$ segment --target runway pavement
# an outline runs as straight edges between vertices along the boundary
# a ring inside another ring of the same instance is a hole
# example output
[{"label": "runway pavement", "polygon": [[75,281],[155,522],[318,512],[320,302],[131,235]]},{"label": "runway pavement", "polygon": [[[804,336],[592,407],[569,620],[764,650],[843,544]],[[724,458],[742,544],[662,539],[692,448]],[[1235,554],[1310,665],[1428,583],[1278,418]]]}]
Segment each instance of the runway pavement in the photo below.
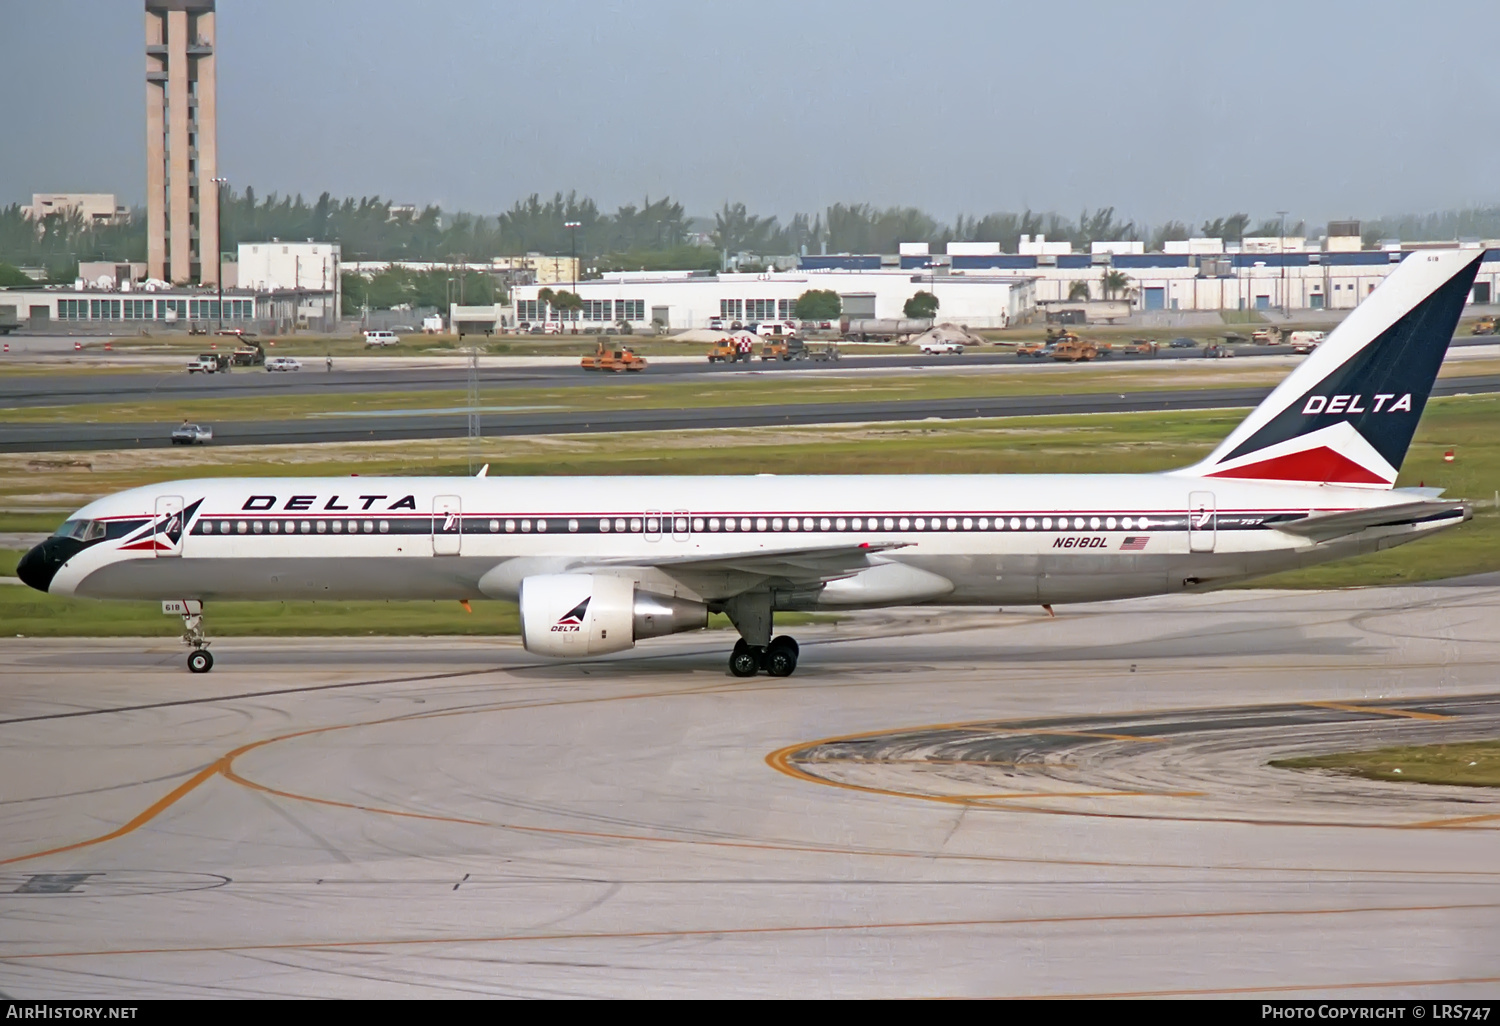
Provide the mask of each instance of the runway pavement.
[{"label": "runway pavement", "polygon": [[1500,698],[1500,589],[1461,587],[1311,593],[1233,592],[1041,611],[932,610],[854,615],[836,626],[800,629],[802,663],[792,679],[728,677],[725,634],[680,635],[592,663],[550,663],[527,656],[511,639],[224,640],[212,675],[188,675],[180,648],[157,641],[5,641],[0,653],[0,991],[16,999],[183,996],[817,996],[1209,995],[1350,998],[1485,997],[1500,991],[1500,796],[1487,789],[1390,784],[1266,767],[1276,755],[1494,735]]},{"label": "runway pavement", "polygon": [[[464,390],[467,386],[467,369],[461,358],[447,357],[445,366],[413,366],[405,359],[362,358],[356,370],[352,359],[339,360],[331,373],[315,358],[303,357],[303,371],[268,373],[261,368],[245,367],[214,375],[185,373],[185,360],[145,366],[139,373],[75,373],[37,374],[0,379],[0,408],[146,401],[381,392]],[[970,351],[960,357],[891,352],[875,355],[847,355],[836,363],[760,361],[744,364],[709,364],[704,357],[650,357],[646,376],[587,373],[579,367],[577,358],[486,358],[477,373],[482,388],[603,388],[675,381],[699,381],[756,374],[840,373],[932,369],[956,372],[980,368],[1058,366],[1015,355],[1008,351]],[[1178,364],[1191,358],[1204,359],[1198,351],[1164,350],[1154,358],[1122,357],[1093,366],[1106,368],[1152,362]],[[1256,355],[1287,357],[1287,347],[1253,347]]]},{"label": "runway pavement", "polygon": [[[467,368],[461,357],[447,356],[426,360],[399,358],[340,358],[332,372],[325,371],[319,357],[302,357],[304,371],[269,374],[260,368],[246,367],[215,375],[185,373],[185,359],[173,358],[165,364],[156,356],[137,373],[58,373],[0,377],[0,409],[76,404],[325,394],[344,395],[367,392],[462,390],[467,387]],[[968,350],[961,356],[927,356],[894,348],[875,354],[848,351],[837,363],[758,361],[748,364],[709,364],[704,357],[650,357],[647,377],[590,374],[581,370],[576,358],[483,357],[478,375],[481,388],[635,387],[642,381],[696,381],[755,373],[764,374],[852,373],[924,369],[954,372],[1019,366],[1067,371],[1054,363],[1016,355],[1007,349]],[[1153,357],[1118,356],[1090,365],[1097,369],[1163,364],[1173,367],[1204,359],[1200,350],[1163,349]],[[1237,358],[1285,358],[1293,356],[1287,346],[1236,345]],[[1479,346],[1487,353],[1495,349],[1494,339],[1458,337],[1451,345],[1458,354]],[[129,354],[114,354],[113,366],[129,366]]]},{"label": "runway pavement", "polygon": [[[577,433],[685,430],[938,420],[1091,413],[1116,413],[1248,407],[1256,404],[1272,391],[1268,386],[1051,395],[820,403],[763,404],[738,407],[648,409],[552,412],[547,409],[481,413],[481,432],[488,437]],[[461,410],[440,414],[404,411],[290,420],[212,422],[214,445],[252,445],[460,438],[468,436],[468,416]],[[168,447],[175,422],[119,423],[0,423],[0,452],[36,452]],[[1500,375],[1440,379],[1432,395],[1476,394],[1500,391]]]}]

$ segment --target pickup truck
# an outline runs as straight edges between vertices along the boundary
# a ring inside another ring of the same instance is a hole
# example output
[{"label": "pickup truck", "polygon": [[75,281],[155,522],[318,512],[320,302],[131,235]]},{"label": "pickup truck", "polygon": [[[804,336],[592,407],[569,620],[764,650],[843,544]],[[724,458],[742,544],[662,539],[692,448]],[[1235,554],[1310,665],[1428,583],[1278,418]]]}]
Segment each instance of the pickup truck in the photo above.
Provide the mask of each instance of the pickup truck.
[{"label": "pickup truck", "polygon": [[207,444],[212,440],[213,434],[211,427],[185,422],[171,432],[171,444],[178,445]]},{"label": "pickup truck", "polygon": [[212,353],[199,354],[187,364],[187,369],[190,374],[198,372],[209,373],[215,373],[228,370],[231,361],[229,356]]},{"label": "pickup truck", "polygon": [[933,340],[921,344],[920,351],[927,355],[961,355],[965,349],[961,344],[949,341]]}]

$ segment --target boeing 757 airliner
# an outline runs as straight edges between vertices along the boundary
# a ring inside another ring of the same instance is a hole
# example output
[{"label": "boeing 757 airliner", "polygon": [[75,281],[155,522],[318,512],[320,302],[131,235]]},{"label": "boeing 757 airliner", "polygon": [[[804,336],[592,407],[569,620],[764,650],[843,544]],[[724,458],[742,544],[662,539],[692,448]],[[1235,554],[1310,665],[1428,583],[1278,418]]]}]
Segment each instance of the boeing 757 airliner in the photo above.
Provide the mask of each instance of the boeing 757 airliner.
[{"label": "boeing 757 airliner", "polygon": [[1432,489],[1394,489],[1396,478],[1474,280],[1483,250],[1415,251],[1206,458],[1187,468],[1152,474],[730,477],[204,479],[135,488],[88,504],[21,560],[16,573],[32,588],[69,597],[164,600],[183,614],[190,669],[203,673],[213,666],[202,628],[202,604],[223,600],[504,598],[519,602],[525,648],[545,656],[584,657],[626,650],[644,639],[705,627],[710,612],[725,612],[740,634],[728,664],[736,676],[792,674],[798,660],[797,642],[772,630],[776,611],[912,605],[1053,604],[1191,591],[1403,544],[1470,518],[1470,506]]}]

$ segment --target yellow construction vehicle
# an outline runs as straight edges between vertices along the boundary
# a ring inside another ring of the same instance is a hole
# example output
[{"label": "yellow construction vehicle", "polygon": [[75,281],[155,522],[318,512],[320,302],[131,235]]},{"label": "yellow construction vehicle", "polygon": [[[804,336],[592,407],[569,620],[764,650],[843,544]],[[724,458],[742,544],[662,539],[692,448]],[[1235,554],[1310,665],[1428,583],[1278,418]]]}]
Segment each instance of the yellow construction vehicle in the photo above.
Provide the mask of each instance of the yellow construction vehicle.
[{"label": "yellow construction vehicle", "polygon": [[1492,315],[1487,315],[1482,317],[1472,326],[1470,334],[1474,336],[1492,335],[1496,334],[1496,318]]},{"label": "yellow construction vehicle", "polygon": [[1099,351],[1096,343],[1075,339],[1070,341],[1060,342],[1054,347],[1050,355],[1055,360],[1067,362],[1079,362],[1093,360],[1099,356]]}]

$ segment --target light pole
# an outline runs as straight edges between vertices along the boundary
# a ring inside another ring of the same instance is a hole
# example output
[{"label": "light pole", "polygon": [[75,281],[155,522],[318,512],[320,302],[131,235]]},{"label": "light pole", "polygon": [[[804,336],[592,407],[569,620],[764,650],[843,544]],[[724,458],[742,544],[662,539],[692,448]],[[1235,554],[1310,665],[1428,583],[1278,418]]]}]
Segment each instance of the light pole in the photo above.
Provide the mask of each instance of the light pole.
[{"label": "light pole", "polygon": [[216,281],[218,294],[217,308],[218,312],[218,330],[223,331],[223,298],[222,265],[223,246],[222,233],[222,213],[224,186],[228,184],[228,179],[224,177],[213,177],[212,181],[216,187],[216,233],[217,267]]},{"label": "light pole", "polygon": [[581,224],[577,221],[566,221],[565,226],[570,232],[570,259],[572,270],[572,292],[576,300],[577,297],[577,280],[578,270],[576,256],[576,230]]},{"label": "light pole", "polygon": [[1288,307],[1286,290],[1285,239],[1285,218],[1287,211],[1278,211],[1279,221],[1279,242],[1281,286],[1281,304],[1284,321],[1288,316]]}]

